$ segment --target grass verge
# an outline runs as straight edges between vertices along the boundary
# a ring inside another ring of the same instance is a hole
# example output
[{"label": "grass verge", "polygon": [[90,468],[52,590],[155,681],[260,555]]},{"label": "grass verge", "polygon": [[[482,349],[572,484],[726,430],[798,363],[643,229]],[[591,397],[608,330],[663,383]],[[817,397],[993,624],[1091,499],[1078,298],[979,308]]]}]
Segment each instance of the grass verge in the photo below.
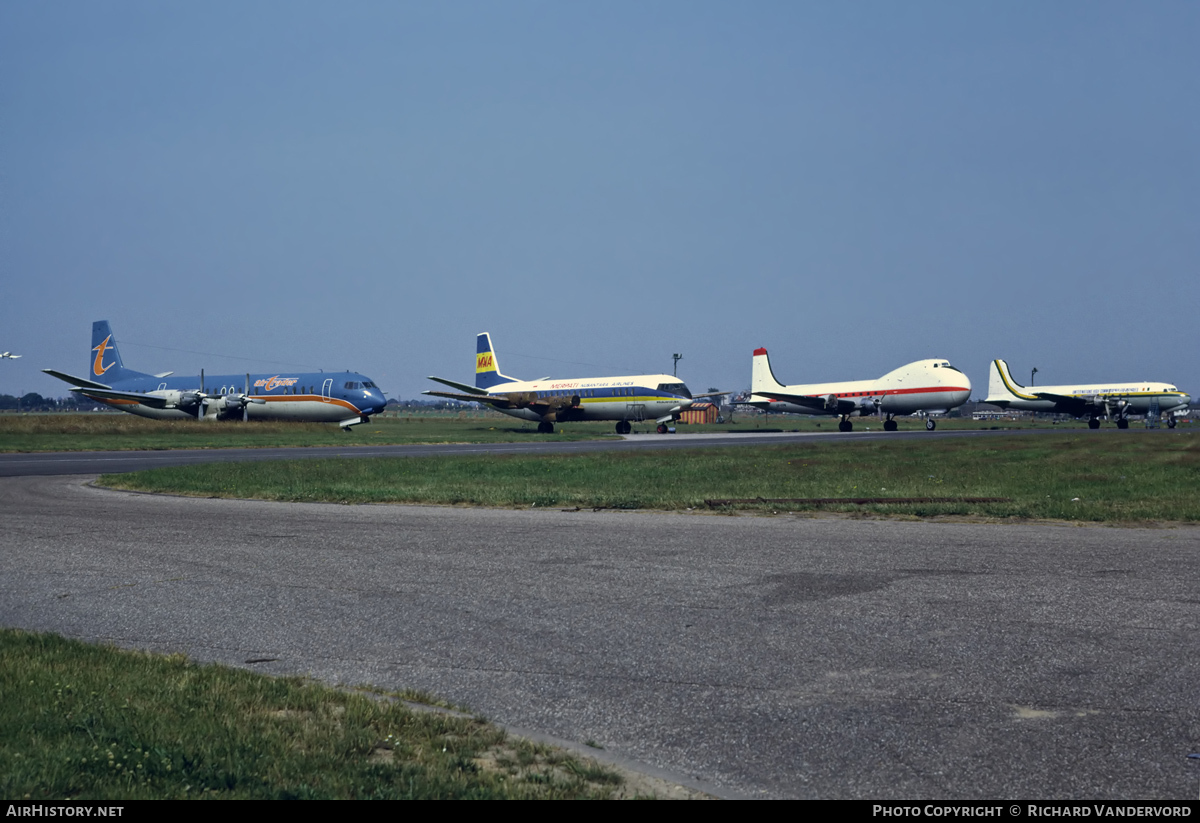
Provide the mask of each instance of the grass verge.
[{"label": "grass verge", "polygon": [[[0,452],[89,451],[244,448],[451,443],[478,443],[588,440],[615,436],[613,422],[599,421],[557,424],[554,435],[537,434],[536,425],[494,412],[433,412],[398,416],[380,415],[346,433],[334,424],[276,422],[201,421],[158,421],[122,413],[0,415]],[[836,432],[836,419],[772,415],[738,415],[735,423],[704,425],[677,424],[679,434],[728,433],[746,434],[787,431]],[[946,419],[938,422],[938,429],[1086,429],[1083,423],[1054,424],[1042,421],[992,421],[985,423],[960,419]],[[854,420],[856,430],[881,430],[881,423],[874,418]],[[905,418],[897,421],[901,430],[924,430],[924,424],[919,419]],[[654,422],[633,424],[634,433],[651,435],[655,429]]]},{"label": "grass verge", "polygon": [[50,635],[0,629],[0,694],[4,694],[4,711],[0,715],[0,796],[12,799],[125,800],[175,798],[489,798],[609,798],[621,793],[622,778],[614,772],[549,747],[509,737],[501,730],[480,720],[412,710],[404,705],[331,689],[296,678],[273,678],[219,665],[198,665],[179,655],[165,657],[85,644]]},{"label": "grass verge", "polygon": [[377,417],[346,432],[333,424],[276,422],[204,421],[158,421],[127,414],[82,414],[0,415],[0,452],[91,451],[294,447],[453,443],[526,442],[532,440],[575,441],[615,436],[611,424],[561,424],[552,435],[537,434],[536,425],[495,413],[423,415],[400,417]]},{"label": "grass verge", "polygon": [[1117,523],[1200,520],[1200,439],[1187,431],[1101,433],[1084,431],[1022,436],[893,441],[809,442],[781,446],[535,456],[521,455],[355,460],[318,460],[204,465],[100,477],[100,484],[115,488],[203,496],[356,503],[424,503],[499,506],[652,508],[670,510],[706,508],[705,500],[717,498],[948,497],[1010,497],[1006,503],[943,503],[811,506],[800,504],[747,503],[732,508],[778,511],[822,510],[917,516],[960,515],[1007,518],[1039,518]]}]

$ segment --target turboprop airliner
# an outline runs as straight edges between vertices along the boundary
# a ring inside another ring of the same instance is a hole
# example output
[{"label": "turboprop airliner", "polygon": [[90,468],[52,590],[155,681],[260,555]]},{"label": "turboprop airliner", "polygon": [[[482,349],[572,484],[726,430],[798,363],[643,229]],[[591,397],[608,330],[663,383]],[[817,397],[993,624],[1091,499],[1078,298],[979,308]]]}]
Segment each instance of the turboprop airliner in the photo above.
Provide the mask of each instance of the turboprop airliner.
[{"label": "turboprop airliner", "polygon": [[552,433],[556,422],[591,420],[615,420],[617,434],[629,434],[632,422],[654,419],[659,433],[667,433],[672,422],[695,401],[685,385],[675,377],[666,374],[562,379],[543,378],[535,381],[523,381],[503,375],[500,371],[489,333],[477,335],[475,386],[433,376],[428,378],[458,390],[460,392],[426,391],[422,394],[486,404],[507,415],[536,422],[540,433]]},{"label": "turboprop airliner", "polygon": [[1157,402],[1160,412],[1165,415],[1168,427],[1175,428],[1176,421],[1172,411],[1190,406],[1191,396],[1166,383],[1142,381],[1098,384],[1025,387],[1015,383],[1005,361],[997,359],[991,362],[989,380],[989,395],[984,402],[1004,408],[1068,414],[1078,418],[1087,416],[1090,429],[1099,429],[1101,416],[1115,421],[1118,428],[1128,429],[1128,414],[1149,414],[1153,404]]},{"label": "turboprop airliner", "polygon": [[173,377],[173,372],[148,374],[125,368],[108,321],[95,321],[93,327],[87,379],[50,369],[43,371],[72,385],[71,391],[126,412],[155,419],[246,420],[282,420],[337,423],[344,429],[369,421],[369,415],[382,411],[387,403],[380,388],[361,374],[342,372],[216,375],[193,377]]},{"label": "turboprop airliner", "polygon": [[[877,379],[816,384],[782,385],[773,375],[766,348],[754,350],[752,372],[752,397],[743,404],[774,412],[840,416],[839,431],[853,431],[851,417],[885,413],[884,430],[895,431],[898,426],[893,416],[924,412],[945,412],[964,403],[970,396],[971,386],[968,377],[945,360],[932,359],[913,362],[892,371]],[[926,415],[925,422],[927,430],[936,429],[936,422]]]}]

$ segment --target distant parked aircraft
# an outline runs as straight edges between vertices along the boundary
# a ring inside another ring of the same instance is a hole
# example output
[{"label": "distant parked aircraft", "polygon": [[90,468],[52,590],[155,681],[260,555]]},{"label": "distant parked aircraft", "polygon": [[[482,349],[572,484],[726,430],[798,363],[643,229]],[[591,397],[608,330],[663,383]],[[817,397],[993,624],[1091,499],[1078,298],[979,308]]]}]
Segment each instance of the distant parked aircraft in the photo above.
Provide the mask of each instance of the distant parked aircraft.
[{"label": "distant parked aircraft", "polygon": [[71,391],[136,415],[158,419],[223,419],[290,420],[316,422],[336,422],[344,429],[369,421],[369,415],[382,411],[386,404],[382,391],[370,380],[358,373],[302,373],[229,375],[189,377],[171,377],[173,371],[152,375],[125,368],[107,320],[93,323],[91,354],[89,358],[89,379],[49,369],[43,371],[72,385]]},{"label": "distant parked aircraft", "polygon": [[1156,400],[1168,426],[1172,429],[1177,424],[1172,411],[1190,406],[1191,397],[1170,384],[1145,381],[1129,381],[1113,383],[1025,387],[1013,380],[1006,361],[998,359],[991,362],[989,381],[989,397],[983,402],[1005,408],[1067,414],[1078,418],[1087,415],[1089,428],[1099,428],[1101,416],[1115,421],[1119,429],[1128,428],[1128,414],[1147,414]]},{"label": "distant parked aircraft", "polygon": [[477,336],[476,374],[474,386],[432,376],[428,379],[459,389],[461,393],[426,391],[426,395],[486,404],[507,415],[536,422],[540,433],[552,433],[556,422],[591,420],[615,420],[617,434],[628,434],[632,427],[630,421],[655,420],[659,433],[666,433],[670,422],[678,419],[680,412],[692,405],[693,399],[685,384],[673,376],[662,374],[521,381],[501,374],[489,334],[485,332]]},{"label": "distant parked aircraft", "polygon": [[0,353],[0,359],[19,359],[23,355],[15,355],[8,351]]},{"label": "distant parked aircraft", "polygon": [[[813,384],[782,385],[773,375],[766,348],[754,350],[752,373],[752,397],[743,404],[771,411],[840,416],[839,431],[848,432],[854,428],[849,417],[870,415],[879,412],[886,414],[885,431],[896,431],[897,424],[893,417],[897,414],[947,411],[964,403],[970,396],[971,385],[968,377],[945,360],[932,359],[913,362],[892,371],[877,379]],[[937,425],[932,418],[926,417],[926,429],[933,430]]]}]

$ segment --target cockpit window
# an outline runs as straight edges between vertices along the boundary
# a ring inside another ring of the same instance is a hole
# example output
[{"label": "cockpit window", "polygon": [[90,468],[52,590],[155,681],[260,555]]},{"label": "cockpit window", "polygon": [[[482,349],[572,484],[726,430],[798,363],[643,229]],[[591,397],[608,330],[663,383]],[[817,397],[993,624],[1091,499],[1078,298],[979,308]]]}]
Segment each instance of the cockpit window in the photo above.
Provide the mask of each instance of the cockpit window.
[{"label": "cockpit window", "polygon": [[663,383],[658,385],[657,390],[679,396],[685,397],[691,399],[692,396],[684,383]]},{"label": "cockpit window", "polygon": [[939,365],[944,368],[950,369],[957,372],[962,373],[961,370],[957,369],[947,362],[943,362]]}]

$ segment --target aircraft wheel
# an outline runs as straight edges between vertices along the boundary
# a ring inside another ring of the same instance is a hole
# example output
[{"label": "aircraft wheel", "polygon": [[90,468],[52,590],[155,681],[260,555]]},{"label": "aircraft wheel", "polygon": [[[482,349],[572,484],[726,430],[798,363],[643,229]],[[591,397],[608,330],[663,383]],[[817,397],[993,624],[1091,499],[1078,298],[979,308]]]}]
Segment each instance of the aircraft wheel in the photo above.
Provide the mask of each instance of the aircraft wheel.
[{"label": "aircraft wheel", "polygon": [[616,432],[621,435],[628,435],[631,431],[631,424],[627,421],[619,421],[616,425]]},{"label": "aircraft wheel", "polygon": [[1117,421],[1117,427],[1120,429],[1128,429],[1129,423],[1127,419],[1122,418]]},{"label": "aircraft wheel", "polygon": [[936,421],[931,418],[926,418],[925,424],[928,431],[933,431],[936,427]]},{"label": "aircraft wheel", "polygon": [[844,421],[839,421],[838,426],[840,432],[848,432],[852,431],[853,427],[852,423],[847,420],[842,420]]},{"label": "aircraft wheel", "polygon": [[543,421],[538,423],[538,432],[544,434],[548,434],[553,433],[554,429],[553,423]]},{"label": "aircraft wheel", "polygon": [[898,428],[898,423],[894,420],[886,420],[883,425],[885,431],[896,431]]},{"label": "aircraft wheel", "polygon": [[1176,428],[1176,420],[1173,414],[1167,417],[1167,427],[1171,429]]},{"label": "aircraft wheel", "polygon": [[656,431],[660,434],[668,434],[668,428],[666,424],[659,424]]},{"label": "aircraft wheel", "polygon": [[1089,429],[1097,429],[1101,426],[1099,420],[1095,418],[1091,418],[1088,422]]}]

